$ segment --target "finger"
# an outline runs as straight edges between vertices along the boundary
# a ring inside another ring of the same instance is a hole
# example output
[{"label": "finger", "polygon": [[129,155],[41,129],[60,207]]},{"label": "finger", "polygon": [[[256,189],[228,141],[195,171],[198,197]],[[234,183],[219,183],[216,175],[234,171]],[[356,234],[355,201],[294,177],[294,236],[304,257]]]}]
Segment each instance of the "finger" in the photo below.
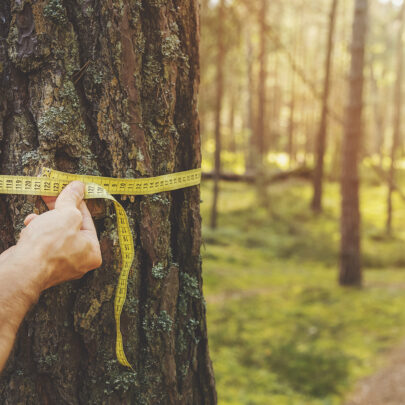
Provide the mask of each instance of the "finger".
[{"label": "finger", "polygon": [[84,195],[85,191],[85,186],[82,182],[78,181],[73,181],[66,186],[62,191],[57,198],[55,202],[55,209],[58,209],[66,207],[74,207],[78,208],[83,200]]},{"label": "finger", "polygon": [[42,196],[43,201],[44,201],[47,206],[49,210],[53,210],[55,208],[55,204],[57,197],[51,196]]},{"label": "finger", "polygon": [[102,263],[102,259],[100,247],[94,223],[85,201],[82,201],[79,207],[81,213],[83,218],[81,230],[85,234],[91,245],[91,261],[87,264],[89,264],[88,270],[90,270],[100,267]]},{"label": "finger", "polygon": [[0,254],[0,261],[2,261],[8,258],[15,248],[15,246],[13,246],[9,248]]},{"label": "finger", "polygon": [[28,226],[30,222],[38,216],[37,214],[33,213],[30,214],[25,218],[24,223],[25,226]]},{"label": "finger", "polygon": [[94,223],[85,201],[82,201],[79,206],[79,209],[83,217],[81,229],[82,230],[88,231],[93,234],[97,237],[97,235]]}]

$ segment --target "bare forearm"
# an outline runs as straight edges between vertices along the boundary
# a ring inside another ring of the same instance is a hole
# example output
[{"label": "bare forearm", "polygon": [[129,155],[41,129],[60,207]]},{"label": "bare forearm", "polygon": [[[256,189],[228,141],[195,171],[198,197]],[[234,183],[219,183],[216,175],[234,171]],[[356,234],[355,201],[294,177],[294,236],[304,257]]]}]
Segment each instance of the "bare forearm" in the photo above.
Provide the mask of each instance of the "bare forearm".
[{"label": "bare forearm", "polygon": [[25,258],[13,254],[5,260],[0,260],[0,371],[3,369],[13,345],[19,326],[33,303],[37,301],[40,292],[35,279],[35,275],[32,270],[32,264]]},{"label": "bare forearm", "polygon": [[24,222],[26,226],[22,231],[17,245],[0,254],[0,372],[4,366],[11,350],[19,327],[25,315],[31,306],[37,301],[41,291],[66,281],[80,278],[87,272],[100,266],[102,261],[100,248],[95,227],[85,202],[83,200],[85,189],[84,184],[79,182],[71,182],[61,193],[57,198],[43,197],[50,211],[40,215],[31,214],[26,217]]}]

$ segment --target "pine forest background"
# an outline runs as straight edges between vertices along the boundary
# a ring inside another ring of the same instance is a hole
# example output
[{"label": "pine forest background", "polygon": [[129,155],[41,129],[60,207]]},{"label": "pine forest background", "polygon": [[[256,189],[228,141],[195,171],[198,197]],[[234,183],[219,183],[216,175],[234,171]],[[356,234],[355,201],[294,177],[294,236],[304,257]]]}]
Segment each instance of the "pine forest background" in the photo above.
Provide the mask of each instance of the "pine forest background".
[{"label": "pine forest background", "polygon": [[398,374],[388,373],[391,397],[381,399],[388,388],[376,383],[371,397],[362,400],[358,394],[373,375],[389,365],[388,353],[398,348],[405,335],[405,209],[405,126],[403,122],[403,37],[405,6],[401,0],[320,0],[315,2],[268,0],[201,0],[201,77],[199,111],[201,127],[204,181],[202,185],[203,249],[203,272],[210,349],[220,404],[362,404],[403,403],[403,396],[395,399]]}]

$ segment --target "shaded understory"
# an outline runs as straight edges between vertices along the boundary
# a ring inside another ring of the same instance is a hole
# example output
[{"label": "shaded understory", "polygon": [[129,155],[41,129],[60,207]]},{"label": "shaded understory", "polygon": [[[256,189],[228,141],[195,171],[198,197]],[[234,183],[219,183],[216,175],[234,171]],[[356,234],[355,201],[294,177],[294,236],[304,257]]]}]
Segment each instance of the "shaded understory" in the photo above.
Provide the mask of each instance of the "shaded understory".
[{"label": "shaded understory", "polygon": [[214,232],[207,227],[211,197],[211,182],[202,185],[202,211],[204,227],[204,289],[207,302],[211,355],[214,363],[219,401],[221,405],[240,404],[339,404],[357,380],[380,366],[385,350],[396,344],[405,334],[405,260],[404,240],[405,216],[399,199],[395,204],[395,234],[391,238],[384,235],[385,188],[370,184],[362,188],[362,196],[365,278],[364,289],[341,289],[337,285],[337,259],[339,243],[338,213],[339,209],[338,184],[326,185],[325,213],[315,218],[308,209],[311,189],[308,183],[291,180],[261,191],[262,201],[258,202],[254,186],[238,184],[224,184],[220,200],[219,228]]}]

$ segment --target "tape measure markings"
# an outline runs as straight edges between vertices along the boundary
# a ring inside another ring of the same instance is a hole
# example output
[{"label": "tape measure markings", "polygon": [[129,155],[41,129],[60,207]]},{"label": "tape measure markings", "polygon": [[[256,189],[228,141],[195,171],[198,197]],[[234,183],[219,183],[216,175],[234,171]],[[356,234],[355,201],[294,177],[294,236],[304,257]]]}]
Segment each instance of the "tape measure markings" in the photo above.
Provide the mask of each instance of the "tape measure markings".
[{"label": "tape measure markings", "polygon": [[86,175],[78,175],[61,172],[51,169],[44,168],[41,175],[55,177],[68,181],[79,180],[85,183],[93,183],[102,186],[109,194],[142,195],[153,194],[165,191],[170,191],[191,186],[200,184],[201,178],[201,169],[196,169],[153,177],[132,179],[106,177]]},{"label": "tape measure markings", "polygon": [[122,260],[122,265],[118,281],[114,303],[114,314],[116,325],[116,353],[118,361],[124,366],[132,368],[125,355],[120,327],[120,319],[127,293],[128,276],[134,259],[134,248],[133,239],[127,215],[121,204],[111,194],[136,195],[143,195],[174,190],[200,184],[201,178],[201,169],[196,169],[149,178],[129,179],[70,174],[43,167],[41,177],[5,175],[0,175],[0,194],[40,195],[53,196],[59,195],[63,188],[72,181],[77,180],[82,181],[85,185],[85,199],[104,198],[112,200],[116,211],[118,235]]}]

